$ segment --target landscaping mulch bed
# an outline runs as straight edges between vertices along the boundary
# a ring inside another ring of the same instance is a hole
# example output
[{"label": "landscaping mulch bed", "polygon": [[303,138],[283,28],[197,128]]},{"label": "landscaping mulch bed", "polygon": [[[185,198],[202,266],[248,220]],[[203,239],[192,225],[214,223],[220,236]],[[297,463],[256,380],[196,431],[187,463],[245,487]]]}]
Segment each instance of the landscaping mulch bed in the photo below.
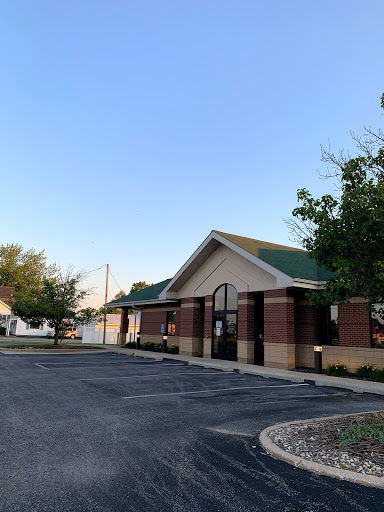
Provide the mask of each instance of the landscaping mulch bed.
[{"label": "landscaping mulch bed", "polygon": [[[380,429],[384,429],[384,412],[352,415],[339,418],[295,424],[277,429],[269,432],[270,439],[283,450],[301,458],[322,464],[366,474],[384,477],[384,438],[379,439],[373,436],[380,436]],[[365,433],[365,436],[343,445],[340,434],[346,431],[350,426],[354,433]]]}]

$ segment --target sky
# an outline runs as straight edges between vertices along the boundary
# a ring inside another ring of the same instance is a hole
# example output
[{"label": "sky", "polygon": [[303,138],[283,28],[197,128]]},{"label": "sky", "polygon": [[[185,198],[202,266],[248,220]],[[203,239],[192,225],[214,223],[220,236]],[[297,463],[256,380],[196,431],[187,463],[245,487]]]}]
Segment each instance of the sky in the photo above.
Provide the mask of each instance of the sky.
[{"label": "sky", "polygon": [[362,133],[364,125],[383,127],[379,98],[384,91],[384,70],[382,54],[384,3],[380,0],[316,0],[312,1],[216,0],[0,0],[0,199],[2,218],[0,244],[19,243],[26,249],[44,250],[48,261],[90,272],[87,285],[95,289],[88,304],[99,307],[104,303],[105,265],[110,264],[109,300],[122,288],[128,293],[133,281],[159,282],[174,275],[210,233],[211,229],[295,247],[285,221],[297,205],[296,190],[305,186],[315,197],[334,191],[331,181],[319,179],[318,170],[322,171],[320,144],[331,145],[332,150],[355,150],[350,131]]}]

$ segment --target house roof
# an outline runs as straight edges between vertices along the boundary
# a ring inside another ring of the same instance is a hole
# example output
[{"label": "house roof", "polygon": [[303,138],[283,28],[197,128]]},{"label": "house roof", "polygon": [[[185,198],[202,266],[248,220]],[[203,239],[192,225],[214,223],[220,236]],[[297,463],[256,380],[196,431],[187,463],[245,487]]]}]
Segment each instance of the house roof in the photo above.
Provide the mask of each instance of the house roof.
[{"label": "house roof", "polygon": [[318,266],[315,260],[310,258],[308,252],[300,249],[276,244],[225,233],[218,231],[213,231],[233,243],[242,249],[289,276],[295,278],[313,281],[324,281],[335,274],[327,270]]},{"label": "house roof", "polygon": [[139,302],[149,300],[154,300],[158,299],[159,295],[162,291],[169,283],[172,279],[168,279],[156,284],[155,284],[133,293],[110,302],[105,306],[111,306],[118,307],[128,302]]},{"label": "house roof", "polygon": [[4,286],[0,286],[0,300],[8,306],[12,305],[11,304],[11,298],[15,292],[15,288],[14,287]]}]

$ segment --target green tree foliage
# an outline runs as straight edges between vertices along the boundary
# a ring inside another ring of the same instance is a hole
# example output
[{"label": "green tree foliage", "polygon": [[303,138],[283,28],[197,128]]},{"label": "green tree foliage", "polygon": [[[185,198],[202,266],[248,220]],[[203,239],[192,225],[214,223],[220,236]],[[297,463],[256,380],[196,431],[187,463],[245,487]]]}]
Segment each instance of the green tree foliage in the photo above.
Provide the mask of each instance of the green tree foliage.
[{"label": "green tree foliage", "polygon": [[17,292],[26,292],[33,288],[39,288],[45,279],[51,279],[57,274],[57,268],[55,264],[47,265],[46,258],[44,251],[37,253],[34,249],[24,250],[22,246],[18,244],[9,244],[5,245],[0,245],[0,286],[14,286]]},{"label": "green tree foliage", "polygon": [[153,285],[155,283],[149,284],[148,284],[144,281],[140,281],[132,284],[130,291],[130,294],[141,290],[145,288]]},{"label": "green tree foliage", "polygon": [[21,291],[16,292],[13,307],[13,313],[18,316],[24,321],[29,323],[31,322],[46,323],[55,330],[55,336],[54,345],[58,344],[58,340],[63,338],[69,324],[76,324],[89,323],[92,319],[101,320],[102,316],[102,311],[91,308],[81,309],[81,305],[84,299],[90,294],[90,290],[81,289],[81,285],[87,275],[81,272],[75,272],[71,267],[66,273],[59,272],[55,279],[44,279],[40,287],[29,288],[28,293]]},{"label": "green tree foliage", "polygon": [[[107,314],[120,314],[121,312],[121,308],[108,308],[107,310]],[[114,297],[112,300],[116,300],[123,297],[127,295],[124,290],[120,290]]]},{"label": "green tree foliage", "polygon": [[[368,302],[368,309],[372,309],[372,303],[384,302],[384,135],[382,131],[375,132],[369,128],[365,128],[365,134],[361,137],[351,134],[357,145],[358,155],[353,158],[341,152],[337,156],[322,147],[322,161],[329,165],[326,177],[338,179],[338,191],[334,194],[328,194],[316,199],[305,188],[298,190],[298,201],[303,204],[292,211],[295,219],[288,221],[292,232],[318,264],[336,273],[327,283],[323,291],[310,294],[310,298],[313,304],[322,305],[333,303],[344,303],[354,296],[364,297]],[[380,103],[384,110],[384,93]]]}]

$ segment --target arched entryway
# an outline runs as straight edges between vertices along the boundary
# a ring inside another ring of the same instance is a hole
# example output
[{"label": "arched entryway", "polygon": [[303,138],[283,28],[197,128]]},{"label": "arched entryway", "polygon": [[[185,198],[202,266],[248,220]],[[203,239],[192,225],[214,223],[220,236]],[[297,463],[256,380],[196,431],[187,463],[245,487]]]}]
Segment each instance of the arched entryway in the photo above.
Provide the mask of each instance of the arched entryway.
[{"label": "arched entryway", "polygon": [[215,292],[213,296],[213,320],[212,324],[213,328],[212,343],[212,358],[223,359],[237,361],[237,321],[238,299],[238,293],[235,287],[229,284],[222,284]]}]

